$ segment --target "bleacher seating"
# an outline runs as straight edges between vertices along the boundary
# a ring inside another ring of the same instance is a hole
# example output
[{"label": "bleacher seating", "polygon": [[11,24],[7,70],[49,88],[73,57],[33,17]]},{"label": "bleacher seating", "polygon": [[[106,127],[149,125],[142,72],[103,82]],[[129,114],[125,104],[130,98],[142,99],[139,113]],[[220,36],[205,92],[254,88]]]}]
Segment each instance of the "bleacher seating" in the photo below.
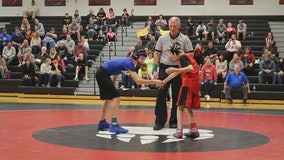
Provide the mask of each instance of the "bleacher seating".
[{"label": "bleacher seating", "polygon": [[[224,19],[225,24],[230,21],[235,27],[238,23],[238,20],[243,19],[248,26],[248,34],[252,34],[245,41],[241,41],[242,45],[242,49],[248,46],[252,48],[252,52],[255,54],[256,58],[260,58],[262,54],[262,50],[265,44],[264,40],[266,35],[270,30],[268,22],[270,19],[275,21],[280,20],[284,20],[283,16],[191,16],[193,19],[195,24],[202,20],[206,25],[210,18],[214,18],[216,24],[220,18]],[[258,64],[255,64],[255,68],[256,68],[254,76],[250,76],[248,77],[252,86],[256,85],[257,91],[253,92],[249,95],[249,98],[256,99],[280,99],[283,97],[284,85],[259,85],[257,76],[259,71]],[[64,94],[64,92],[60,92],[52,91],[51,89],[43,90],[44,87],[38,87],[35,89],[27,87],[22,87],[21,84],[20,73],[15,66],[8,67],[12,72],[12,80],[1,80],[1,85],[6,87],[1,87],[0,92],[24,92],[37,93],[43,92],[48,94],[57,93]],[[60,33],[62,28],[61,24],[62,22],[63,16],[56,17],[39,17],[40,22],[44,24],[46,32],[52,27],[56,28],[56,33]],[[91,50],[88,57],[89,59],[96,60],[96,57],[100,55],[100,52],[103,48],[105,44],[102,44],[95,41],[89,41],[89,45]],[[71,67],[67,68],[66,81],[62,84],[62,88],[77,87],[78,83],[77,84],[73,81],[75,69]],[[156,90],[153,90],[121,91],[121,95],[140,96],[146,95],[149,96],[156,96]],[[10,20],[11,24],[7,24],[6,28],[9,33],[13,32],[15,26],[20,26],[22,19],[21,17],[12,17],[8,20]],[[223,84],[219,84],[213,88],[212,98],[222,98],[221,90],[223,89]],[[188,16],[179,16],[182,22],[182,28],[181,32],[185,33],[185,27],[187,20]],[[136,16],[131,19],[134,21],[139,21],[144,22],[148,16]],[[218,44],[220,45],[214,45],[221,51],[225,51],[224,45]],[[196,37],[190,37],[190,38],[194,46],[197,42]],[[84,16],[82,16],[83,27],[85,27],[86,20]],[[144,45],[149,39],[142,39]],[[168,19],[172,16],[163,16]],[[33,30],[33,22],[30,22],[32,28]],[[205,46],[209,41],[204,41]],[[72,92],[66,91],[67,95]],[[11,85],[11,90],[7,89]],[[264,96],[268,94],[273,96]],[[81,31],[83,35],[85,31]],[[20,87],[15,88],[16,85]],[[156,19],[155,15],[153,18]]]}]

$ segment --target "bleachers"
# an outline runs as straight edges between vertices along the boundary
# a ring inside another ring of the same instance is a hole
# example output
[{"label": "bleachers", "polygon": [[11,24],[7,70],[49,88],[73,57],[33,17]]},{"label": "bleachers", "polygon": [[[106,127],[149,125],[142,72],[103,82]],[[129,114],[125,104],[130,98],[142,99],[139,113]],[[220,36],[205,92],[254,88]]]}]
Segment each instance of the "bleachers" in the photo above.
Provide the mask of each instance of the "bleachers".
[{"label": "bleachers", "polygon": [[[250,35],[252,31],[254,36],[249,36],[246,41],[241,41],[243,49],[248,46],[252,48],[252,51],[258,59],[262,54],[262,50],[265,44],[264,40],[266,35],[270,30],[268,22],[270,20],[284,20],[282,16],[191,16],[196,24],[202,20],[206,25],[210,18],[214,18],[216,24],[220,18],[224,19],[225,24],[230,21],[235,27],[238,23],[238,20],[243,19],[248,26],[248,32]],[[8,67],[12,72],[12,80],[1,80],[1,87],[0,92],[9,92],[30,93],[65,94],[71,94],[71,90],[78,86],[78,81],[77,83],[71,80],[74,78],[75,69],[71,67],[67,68],[66,81],[62,85],[62,90],[67,89],[62,92],[54,89],[58,88],[49,88],[49,89],[42,87],[26,87],[21,86],[22,82],[20,73],[15,66]],[[256,68],[254,76],[250,76],[248,77],[252,86],[255,85],[258,91],[252,92],[249,96],[249,98],[256,99],[281,99],[281,95],[283,98],[284,85],[259,85],[257,75],[258,71],[258,64],[255,64],[255,68]],[[40,22],[44,24],[47,33],[51,27],[55,27],[57,35],[61,32],[61,25],[63,16],[53,17],[43,17],[39,17]],[[120,91],[121,95],[130,96],[156,96],[156,90],[152,89],[153,90],[138,90]],[[100,51],[104,48],[105,44],[101,44],[95,41],[89,41],[89,45],[91,50],[88,57],[89,59],[96,60],[96,57],[100,55]],[[10,20],[11,24],[6,25],[6,28],[9,33],[13,32],[15,26],[20,26],[22,19],[21,17],[12,17]],[[212,94],[212,98],[222,98],[221,90],[223,89],[223,84],[219,84],[214,87]],[[179,16],[182,22],[182,28],[181,32],[185,33],[185,25],[187,21],[188,16]],[[137,16],[133,17],[133,21],[145,21],[148,16]],[[221,51],[225,51],[224,45],[214,45]],[[190,37],[190,38],[194,46],[197,42],[196,37]],[[83,27],[85,27],[86,20],[84,16],[82,16]],[[142,39],[144,45],[148,40],[146,39]],[[31,26],[33,30],[33,22],[30,21]],[[172,16],[165,16],[166,20],[167,19]],[[273,96],[265,96],[265,94],[271,95]],[[206,45],[208,41],[205,41],[204,44]],[[85,34],[85,31],[82,31],[82,34]],[[11,89],[7,89],[10,85]],[[155,15],[153,18],[156,19]]]}]

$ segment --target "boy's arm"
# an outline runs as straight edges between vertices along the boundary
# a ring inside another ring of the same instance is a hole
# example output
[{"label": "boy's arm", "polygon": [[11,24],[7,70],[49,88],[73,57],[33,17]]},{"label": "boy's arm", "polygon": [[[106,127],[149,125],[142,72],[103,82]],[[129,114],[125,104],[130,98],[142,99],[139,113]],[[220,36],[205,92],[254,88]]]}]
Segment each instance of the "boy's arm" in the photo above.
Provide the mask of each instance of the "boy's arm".
[{"label": "boy's arm", "polygon": [[148,80],[140,78],[136,72],[129,70],[128,69],[129,74],[135,83],[139,85],[145,84],[146,85],[150,84],[154,84],[158,86],[162,86],[165,84],[160,80]]}]

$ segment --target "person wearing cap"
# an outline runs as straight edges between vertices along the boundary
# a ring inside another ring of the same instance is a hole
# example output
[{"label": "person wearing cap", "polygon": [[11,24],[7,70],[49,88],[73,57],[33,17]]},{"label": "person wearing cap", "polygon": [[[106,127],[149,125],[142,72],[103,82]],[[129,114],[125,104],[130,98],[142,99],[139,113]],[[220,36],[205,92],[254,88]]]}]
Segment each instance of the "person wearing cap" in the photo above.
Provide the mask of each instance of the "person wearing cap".
[{"label": "person wearing cap", "polygon": [[32,0],[31,3],[31,5],[27,10],[23,11],[23,15],[24,17],[31,16],[32,16],[32,19],[36,19],[34,18],[36,17],[38,13],[38,9],[37,5],[36,5],[34,0]]},{"label": "person wearing cap", "polygon": [[55,32],[55,28],[51,27],[53,28],[50,28],[50,32],[47,32],[44,39],[43,39],[42,43],[44,47],[47,47],[47,44],[49,44],[50,48],[54,48],[56,43],[55,43],[57,39],[57,34]]},{"label": "person wearing cap", "polygon": [[6,29],[4,29],[6,28],[2,29],[2,34],[0,34],[0,53],[2,50],[8,43],[9,42],[11,41],[11,36],[8,34]]},{"label": "person wearing cap", "polygon": [[239,65],[235,65],[234,68],[234,70],[228,74],[225,80],[224,84],[224,88],[223,92],[225,93],[225,98],[229,100],[229,104],[231,104],[233,103],[231,95],[232,92],[241,92],[243,95],[243,103],[246,104],[247,102],[248,93],[250,93],[250,90],[249,81],[247,77],[241,70]]},{"label": "person wearing cap", "polygon": [[[100,93],[100,98],[105,101],[102,106],[101,119],[98,125],[98,130],[108,130],[115,133],[126,133],[129,131],[118,124],[117,117],[118,112],[120,103],[121,102],[121,98],[115,86],[116,80],[119,74],[127,72],[135,82],[139,85],[145,84],[145,85],[149,84],[153,84],[158,86],[162,86],[163,84],[161,80],[146,80],[139,77],[136,71],[136,65],[144,63],[145,59],[147,56],[145,50],[138,50],[132,57],[126,58],[122,58],[108,61],[102,64],[102,65],[96,72],[95,76],[99,87]],[[106,120],[106,115],[108,110],[108,106],[111,106],[111,123],[109,124]],[[112,75],[112,80],[111,78]]]},{"label": "person wearing cap", "polygon": [[13,47],[11,42],[10,42],[6,45],[8,46],[5,46],[2,52],[2,55],[6,62],[6,65],[9,66],[14,60],[16,55],[16,51],[14,47]]}]

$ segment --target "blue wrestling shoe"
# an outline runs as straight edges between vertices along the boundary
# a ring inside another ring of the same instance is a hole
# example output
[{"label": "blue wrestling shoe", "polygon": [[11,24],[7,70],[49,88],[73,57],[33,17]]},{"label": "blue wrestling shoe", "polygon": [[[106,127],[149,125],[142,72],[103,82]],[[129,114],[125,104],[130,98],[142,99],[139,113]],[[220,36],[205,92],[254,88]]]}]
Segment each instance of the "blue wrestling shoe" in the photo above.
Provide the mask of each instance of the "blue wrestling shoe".
[{"label": "blue wrestling shoe", "polygon": [[186,133],[184,133],[184,137],[185,136],[189,138],[194,139],[200,137],[200,134],[198,130],[193,130],[195,131],[190,131]]},{"label": "blue wrestling shoe", "polygon": [[105,120],[100,120],[98,126],[98,130],[108,130],[109,128],[109,123],[106,123],[108,122],[104,119]]},{"label": "blue wrestling shoe", "polygon": [[130,132],[126,129],[121,127],[120,125],[116,124],[117,125],[110,124],[109,126],[109,130],[110,132],[121,133],[127,133]]}]

